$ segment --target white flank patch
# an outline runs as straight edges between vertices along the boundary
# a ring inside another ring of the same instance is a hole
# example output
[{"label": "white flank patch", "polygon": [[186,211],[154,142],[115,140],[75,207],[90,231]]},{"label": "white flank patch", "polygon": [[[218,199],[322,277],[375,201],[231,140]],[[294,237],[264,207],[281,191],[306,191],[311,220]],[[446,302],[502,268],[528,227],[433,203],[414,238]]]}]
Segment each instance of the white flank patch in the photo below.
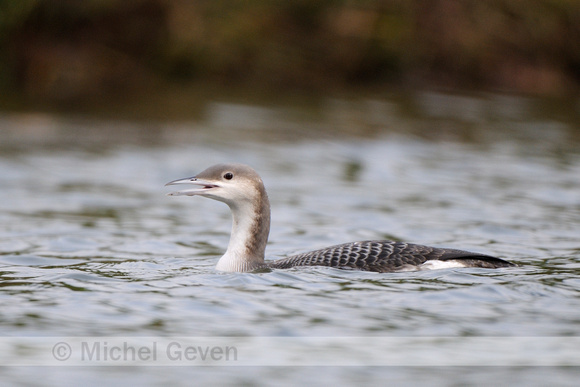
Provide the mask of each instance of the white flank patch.
[{"label": "white flank patch", "polygon": [[438,260],[429,260],[419,266],[419,270],[431,270],[451,268],[460,268],[467,267],[465,264],[457,260],[448,260],[444,261]]}]

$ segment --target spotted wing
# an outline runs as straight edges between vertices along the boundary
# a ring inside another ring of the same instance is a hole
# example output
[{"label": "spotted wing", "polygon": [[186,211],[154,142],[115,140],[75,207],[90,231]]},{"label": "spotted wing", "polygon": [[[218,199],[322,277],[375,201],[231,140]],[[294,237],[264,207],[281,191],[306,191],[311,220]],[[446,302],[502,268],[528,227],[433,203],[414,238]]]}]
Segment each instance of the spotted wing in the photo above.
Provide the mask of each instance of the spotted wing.
[{"label": "spotted wing", "polygon": [[429,260],[457,260],[470,267],[477,267],[492,268],[513,266],[513,264],[495,257],[453,249],[436,248],[432,247],[401,242],[389,241],[364,241],[360,242],[347,243],[296,255],[274,261],[267,262],[270,268],[288,268],[298,266],[325,266],[339,268],[348,268],[360,270],[382,272],[392,272],[419,266]]}]

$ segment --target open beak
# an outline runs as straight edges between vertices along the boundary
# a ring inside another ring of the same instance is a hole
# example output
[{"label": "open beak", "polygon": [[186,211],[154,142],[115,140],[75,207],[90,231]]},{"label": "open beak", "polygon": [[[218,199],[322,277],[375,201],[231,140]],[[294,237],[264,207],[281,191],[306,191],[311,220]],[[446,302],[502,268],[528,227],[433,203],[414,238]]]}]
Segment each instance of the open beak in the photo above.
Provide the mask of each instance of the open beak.
[{"label": "open beak", "polygon": [[189,178],[185,178],[172,181],[166,184],[166,186],[172,185],[183,184],[188,184],[197,186],[198,187],[178,191],[174,192],[168,193],[169,196],[187,196],[202,195],[208,191],[219,186],[210,182],[199,179],[195,177],[191,177]]}]

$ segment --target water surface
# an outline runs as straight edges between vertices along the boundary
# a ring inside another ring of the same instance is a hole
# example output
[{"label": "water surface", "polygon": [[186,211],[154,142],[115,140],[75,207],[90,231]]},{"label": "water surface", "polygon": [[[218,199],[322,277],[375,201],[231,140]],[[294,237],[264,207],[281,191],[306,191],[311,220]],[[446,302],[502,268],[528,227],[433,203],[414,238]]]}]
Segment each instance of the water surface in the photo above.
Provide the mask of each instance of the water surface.
[{"label": "water surface", "polygon": [[[0,333],[15,340],[4,343],[4,357],[19,358],[18,337],[366,337],[539,337],[577,337],[580,320],[580,136],[574,114],[542,113],[538,101],[500,96],[469,97],[424,93],[405,101],[390,99],[321,100],[315,108],[268,104],[254,105],[221,101],[206,103],[203,116],[190,122],[131,122],[36,114],[3,114],[1,120],[0,189]],[[251,164],[263,177],[272,203],[272,228],[267,253],[270,259],[348,241],[385,238],[475,251],[502,257],[520,265],[506,270],[453,269],[385,274],[318,268],[299,268],[261,273],[219,273],[213,269],[229,238],[230,214],[226,205],[199,197],[167,197],[166,181],[193,175],[215,163],[231,161]],[[35,386],[64,381],[94,385],[103,381],[157,385],[189,384],[193,377],[201,383],[294,384],[305,382],[367,383],[388,379],[404,384],[459,385],[479,384],[491,375],[513,383],[573,385],[579,375],[577,367],[531,368],[511,357],[506,367],[383,367],[267,368],[268,352],[257,356],[256,367],[185,368],[17,367],[4,370],[3,380]],[[414,352],[400,348],[403,354],[434,362],[442,354],[436,344]],[[580,365],[580,358],[561,363],[557,347],[540,355],[553,365]]]}]

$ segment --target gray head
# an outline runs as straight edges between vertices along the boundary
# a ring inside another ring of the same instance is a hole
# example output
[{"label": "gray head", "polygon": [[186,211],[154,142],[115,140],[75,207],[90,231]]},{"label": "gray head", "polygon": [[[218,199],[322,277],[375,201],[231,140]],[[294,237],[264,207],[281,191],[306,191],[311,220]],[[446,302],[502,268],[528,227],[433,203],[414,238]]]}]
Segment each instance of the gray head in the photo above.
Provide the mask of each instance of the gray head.
[{"label": "gray head", "polygon": [[223,271],[248,271],[253,270],[263,265],[270,224],[270,210],[268,198],[261,178],[251,167],[240,164],[217,164],[192,177],[173,181],[166,185],[183,184],[191,184],[197,187],[171,193],[168,195],[179,196],[183,195],[190,196],[199,195],[226,203],[230,207],[233,217],[232,232],[227,251],[220,259],[216,268]]},{"label": "gray head", "polygon": [[168,194],[172,196],[192,196],[197,195],[206,197],[226,203],[231,207],[236,206],[249,201],[254,201],[261,196],[265,194],[264,186],[262,180],[255,170],[245,164],[218,164],[210,167],[195,176],[176,180],[168,183],[165,185],[188,184],[194,185],[197,187],[173,192]]}]

